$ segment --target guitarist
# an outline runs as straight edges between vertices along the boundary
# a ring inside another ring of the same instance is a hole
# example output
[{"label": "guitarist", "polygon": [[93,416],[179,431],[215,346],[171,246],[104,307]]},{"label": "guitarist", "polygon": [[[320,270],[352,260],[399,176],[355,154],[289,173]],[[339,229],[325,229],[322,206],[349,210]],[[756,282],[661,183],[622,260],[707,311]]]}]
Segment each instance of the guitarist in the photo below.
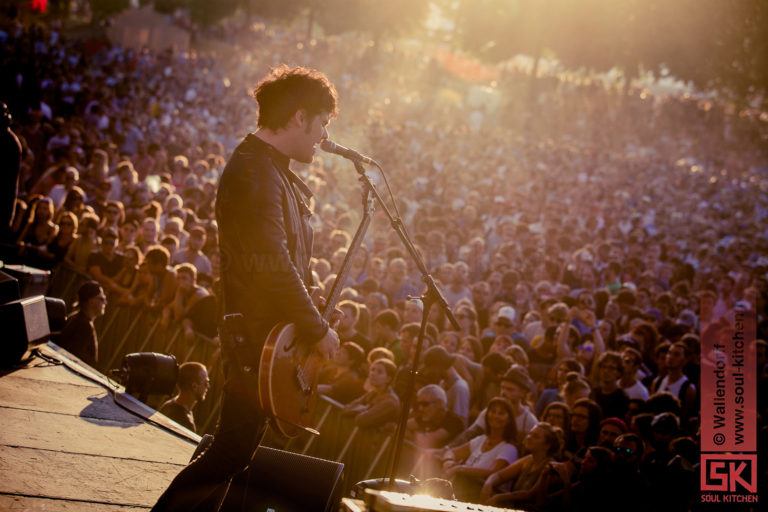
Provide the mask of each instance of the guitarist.
[{"label": "guitarist", "polygon": [[219,226],[224,314],[239,313],[243,315],[241,343],[225,343],[226,335],[221,338],[226,381],[220,417],[213,443],[175,478],[153,509],[159,511],[219,511],[233,477],[244,470],[262,439],[268,419],[259,405],[256,388],[260,354],[267,335],[275,324],[282,321],[294,323],[301,339],[314,344],[320,354],[330,360],[339,345],[338,335],[321,316],[308,291],[312,279],[309,267],[313,236],[309,221],[311,212],[306,203],[311,196],[310,190],[289,168],[290,159],[310,164],[316,149],[327,136],[326,126],[337,113],[337,95],[334,87],[321,72],[305,68],[281,66],[272,70],[256,87],[254,96],[259,106],[258,131],[248,135],[235,149],[221,176],[216,203],[216,217]]}]

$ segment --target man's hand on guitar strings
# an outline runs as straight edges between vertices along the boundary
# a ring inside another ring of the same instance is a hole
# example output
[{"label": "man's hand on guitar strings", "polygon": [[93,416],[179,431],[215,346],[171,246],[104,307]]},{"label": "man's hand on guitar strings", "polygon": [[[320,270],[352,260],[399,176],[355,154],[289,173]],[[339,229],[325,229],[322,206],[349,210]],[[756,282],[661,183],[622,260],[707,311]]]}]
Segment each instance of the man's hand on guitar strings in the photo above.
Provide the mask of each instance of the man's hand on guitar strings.
[{"label": "man's hand on guitar strings", "polygon": [[[340,308],[336,307],[330,317],[329,322],[332,329],[338,329],[340,322],[344,318],[344,313]],[[325,298],[320,295],[317,299],[316,306],[323,315],[327,304]]]}]

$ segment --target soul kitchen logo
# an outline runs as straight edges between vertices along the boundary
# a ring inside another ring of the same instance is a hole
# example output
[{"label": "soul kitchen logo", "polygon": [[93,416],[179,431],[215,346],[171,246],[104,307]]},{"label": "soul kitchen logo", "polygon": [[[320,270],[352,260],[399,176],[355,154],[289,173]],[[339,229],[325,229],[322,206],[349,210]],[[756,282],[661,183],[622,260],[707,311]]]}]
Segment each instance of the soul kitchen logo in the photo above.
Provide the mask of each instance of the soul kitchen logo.
[{"label": "soul kitchen logo", "polygon": [[758,503],[757,486],[757,454],[702,454],[701,489],[701,501],[705,502],[726,503]]},{"label": "soul kitchen logo", "polygon": [[701,477],[700,486],[702,502],[719,503],[758,503],[757,484],[757,441],[755,348],[756,340],[755,312],[736,307],[727,318],[721,318],[704,329],[701,334],[702,359],[701,372]]}]

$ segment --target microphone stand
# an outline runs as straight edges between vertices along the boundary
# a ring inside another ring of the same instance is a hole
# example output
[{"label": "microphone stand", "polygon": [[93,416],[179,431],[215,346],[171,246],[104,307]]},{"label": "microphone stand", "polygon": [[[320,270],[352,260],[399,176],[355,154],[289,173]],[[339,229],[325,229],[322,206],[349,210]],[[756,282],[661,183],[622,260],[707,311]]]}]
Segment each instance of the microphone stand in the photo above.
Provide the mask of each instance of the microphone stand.
[{"label": "microphone stand", "polygon": [[368,177],[360,161],[353,160],[356,170],[360,176],[360,180],[377,201],[388,218],[393,229],[402,241],[412,260],[417,266],[421,274],[421,278],[427,289],[421,297],[423,304],[423,311],[418,340],[416,346],[401,414],[399,420],[393,450],[389,462],[388,471],[389,485],[391,489],[396,490],[395,476],[401,457],[407,422],[411,404],[415,383],[416,372],[418,368],[431,306],[436,304],[443,309],[452,325],[458,330],[459,325],[451,310],[447,301],[429,273],[421,257],[416,250],[405,229],[402,219],[393,215]]}]

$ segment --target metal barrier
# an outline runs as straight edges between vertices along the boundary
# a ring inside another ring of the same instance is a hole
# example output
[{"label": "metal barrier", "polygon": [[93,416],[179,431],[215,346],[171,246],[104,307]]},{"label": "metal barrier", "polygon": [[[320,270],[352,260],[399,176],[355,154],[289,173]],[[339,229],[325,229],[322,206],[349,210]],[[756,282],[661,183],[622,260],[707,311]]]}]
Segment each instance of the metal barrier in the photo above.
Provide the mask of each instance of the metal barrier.
[{"label": "metal barrier", "polygon": [[[218,344],[197,331],[193,340],[186,340],[181,326],[173,325],[166,329],[161,328],[161,314],[151,309],[112,305],[109,300],[105,314],[94,322],[99,340],[99,370],[108,375],[110,369],[118,367],[126,353],[149,351],[174,355],[179,363],[197,361],[205,364],[208,369],[211,382],[208,398],[197,406],[195,414],[200,434],[213,433],[221,406],[224,378]],[[353,416],[341,415],[343,405],[327,397],[321,396],[314,414],[313,425],[322,435],[317,437],[306,434],[289,440],[280,437],[269,429],[263,443],[267,446],[293,451],[345,464],[345,493],[357,482],[369,478],[386,476],[394,441],[392,433],[374,429],[356,427]],[[54,272],[48,294],[62,298],[69,304],[73,303],[79,286],[91,278],[67,267],[61,267]],[[418,449],[411,442],[406,442],[397,476],[405,479],[412,474],[421,477],[431,476]]]},{"label": "metal barrier", "polygon": [[[200,434],[209,433],[214,429],[220,406],[224,379],[220,361],[217,343],[209,337],[195,331],[194,340],[186,340],[181,326],[173,324],[166,329],[161,328],[161,316],[159,311],[144,308],[115,305],[117,297],[109,296],[104,316],[95,319],[94,323],[99,341],[99,361],[96,368],[107,375],[111,369],[120,367],[123,356],[130,353],[148,351],[174,355],[180,364],[189,361],[197,361],[205,364],[208,369],[211,382],[208,398],[196,407],[196,416]],[[63,299],[70,309],[77,297],[77,291],[84,282],[93,278],[68,266],[61,265],[53,273],[47,295]],[[151,407],[160,405],[155,403],[150,403]]]},{"label": "metal barrier", "polygon": [[[394,433],[376,429],[358,427],[354,423],[354,416],[341,414],[343,405],[325,396],[321,396],[314,415],[313,427],[320,432],[320,436],[305,434],[296,437],[287,442],[273,434],[269,434],[264,441],[266,445],[296,452],[345,464],[345,492],[349,491],[357,482],[365,479],[386,477],[394,445]],[[411,474],[421,478],[435,475],[422,471],[422,455],[418,448],[410,442],[406,440],[397,474],[399,478],[408,478]]]},{"label": "metal barrier", "polygon": [[81,285],[92,279],[88,274],[71,267],[64,263],[62,263],[52,271],[51,278],[46,295],[62,299],[70,310],[77,298],[77,292]]}]

